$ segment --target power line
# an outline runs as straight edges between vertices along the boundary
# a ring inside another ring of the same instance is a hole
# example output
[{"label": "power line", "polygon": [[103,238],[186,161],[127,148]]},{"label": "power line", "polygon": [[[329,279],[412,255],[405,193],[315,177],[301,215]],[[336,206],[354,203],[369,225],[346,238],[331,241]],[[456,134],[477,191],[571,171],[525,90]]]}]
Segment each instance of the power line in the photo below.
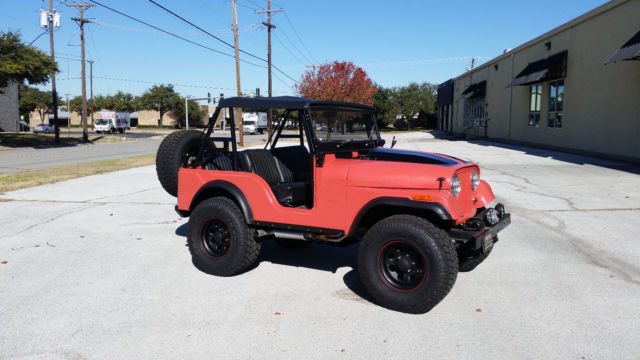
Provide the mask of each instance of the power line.
[{"label": "power line", "polygon": [[284,30],[281,32],[289,42],[300,54],[302,56],[306,59],[306,63],[303,62],[303,65],[309,63],[317,63],[309,58],[306,54],[299,49],[295,44],[288,36]]},{"label": "power line", "polygon": [[[136,79],[120,78],[104,76],[94,76],[94,79],[117,81],[134,83],[149,84],[153,85],[160,84],[162,82],[154,81],[138,80]],[[222,90],[235,91],[235,88],[228,88],[205,85],[188,84],[172,83],[173,86],[178,87],[198,88],[205,89],[218,90]],[[70,78],[65,78],[60,80],[75,80],[82,79],[79,77],[74,77]],[[279,93],[288,93],[290,92],[276,91]],[[283,81],[284,86],[290,86],[285,83]]]},{"label": "power line", "polygon": [[307,64],[301,60],[285,45],[275,33],[274,32],[274,36],[276,39],[282,46],[285,50],[291,54],[294,59],[303,65]]},{"label": "power line", "polygon": [[310,54],[314,61],[314,63],[319,63],[317,60],[309,50],[306,46],[305,44],[298,33],[289,17],[288,16],[286,11],[284,11],[285,18],[286,18],[294,32],[300,42],[307,51]]},{"label": "power line", "polygon": [[[214,52],[228,57],[235,58],[234,56],[212,48],[198,43],[173,33],[150,24],[146,22],[131,16],[127,14],[112,8],[97,1],[93,0],[88,0],[95,4],[105,8],[120,15],[150,27],[161,32],[179,39],[200,47]],[[244,60],[239,60],[243,62],[257,67],[265,68],[267,67],[257,64]]]},{"label": "power line", "polygon": [[[215,39],[232,48],[235,48],[235,46],[224,40],[223,40],[207,31],[179,15],[165,7],[161,5],[153,0],[148,0],[148,1],[181,20]],[[268,60],[265,59],[241,49],[238,49],[238,52],[245,54],[254,58],[268,63]],[[292,80],[293,82],[298,83],[295,79],[274,65],[272,63],[272,67],[277,70],[285,76]]]}]

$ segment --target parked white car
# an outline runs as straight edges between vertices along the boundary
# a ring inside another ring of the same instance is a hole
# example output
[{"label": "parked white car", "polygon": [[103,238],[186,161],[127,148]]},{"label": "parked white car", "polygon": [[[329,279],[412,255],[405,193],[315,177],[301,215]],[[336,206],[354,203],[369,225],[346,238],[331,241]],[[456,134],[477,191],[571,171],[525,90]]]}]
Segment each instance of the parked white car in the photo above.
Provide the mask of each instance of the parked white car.
[{"label": "parked white car", "polygon": [[51,125],[43,123],[37,125],[33,128],[33,132],[36,133],[54,133],[55,131],[55,127],[52,125]]}]

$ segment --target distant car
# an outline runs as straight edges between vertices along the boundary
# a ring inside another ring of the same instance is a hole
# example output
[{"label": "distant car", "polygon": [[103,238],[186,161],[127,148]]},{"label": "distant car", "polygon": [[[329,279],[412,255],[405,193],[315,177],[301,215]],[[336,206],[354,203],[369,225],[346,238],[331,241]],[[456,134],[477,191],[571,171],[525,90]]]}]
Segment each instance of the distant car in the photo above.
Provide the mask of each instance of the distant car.
[{"label": "distant car", "polygon": [[30,128],[25,122],[21,121],[19,123],[19,131],[30,131]]},{"label": "distant car", "polygon": [[54,133],[55,131],[55,129],[53,125],[46,124],[42,123],[37,125],[33,128],[33,132],[36,133]]}]

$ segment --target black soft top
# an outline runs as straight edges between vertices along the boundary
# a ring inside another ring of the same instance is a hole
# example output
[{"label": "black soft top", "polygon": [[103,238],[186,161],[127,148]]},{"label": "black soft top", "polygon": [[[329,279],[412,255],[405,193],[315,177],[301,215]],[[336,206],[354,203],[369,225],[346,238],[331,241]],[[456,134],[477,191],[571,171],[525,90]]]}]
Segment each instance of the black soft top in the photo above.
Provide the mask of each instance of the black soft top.
[{"label": "black soft top", "polygon": [[302,109],[309,108],[310,105],[317,106],[331,106],[355,108],[366,110],[374,110],[371,106],[346,102],[326,101],[300,97],[288,96],[280,96],[278,97],[261,97],[257,98],[237,97],[225,98],[220,101],[218,106],[224,108],[224,107],[243,108],[261,108],[284,109]]}]

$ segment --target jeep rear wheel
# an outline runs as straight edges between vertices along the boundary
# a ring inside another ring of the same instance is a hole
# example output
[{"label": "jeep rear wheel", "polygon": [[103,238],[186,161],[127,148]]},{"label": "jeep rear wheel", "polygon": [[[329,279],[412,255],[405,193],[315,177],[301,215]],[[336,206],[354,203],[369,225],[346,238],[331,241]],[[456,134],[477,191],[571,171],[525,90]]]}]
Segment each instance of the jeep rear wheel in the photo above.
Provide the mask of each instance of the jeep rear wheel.
[{"label": "jeep rear wheel", "polygon": [[256,242],[253,229],[249,228],[245,222],[242,214],[234,202],[224,197],[216,197],[204,201],[197,205],[190,217],[188,224],[187,237],[187,242],[194,264],[201,270],[212,275],[223,276],[232,276],[247,270],[257,259],[261,248],[260,243]]},{"label": "jeep rear wheel", "polygon": [[178,184],[178,172],[181,167],[189,166],[195,159],[199,151],[201,131],[192,130],[180,130],[172,133],[163,140],[159,147],[156,158],[156,170],[158,178],[163,188],[172,196],[177,196]]},{"label": "jeep rear wheel", "polygon": [[419,314],[428,312],[446,296],[455,282],[458,270],[457,254],[452,242],[445,232],[424,219],[408,215],[395,215],[382,220],[373,226],[365,235],[358,252],[358,269],[364,286],[376,302],[385,307],[402,312]]}]

